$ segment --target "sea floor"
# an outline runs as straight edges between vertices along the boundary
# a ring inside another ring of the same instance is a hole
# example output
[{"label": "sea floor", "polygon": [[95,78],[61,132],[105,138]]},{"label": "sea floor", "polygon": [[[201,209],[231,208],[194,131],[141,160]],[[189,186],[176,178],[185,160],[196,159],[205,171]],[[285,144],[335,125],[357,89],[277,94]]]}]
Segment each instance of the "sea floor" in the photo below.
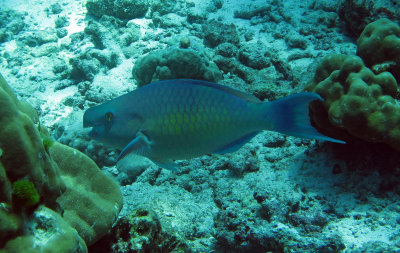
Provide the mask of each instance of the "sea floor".
[{"label": "sea floor", "polygon": [[[189,6],[185,1],[178,1],[185,7],[177,13],[171,12],[162,16],[165,26],[155,26],[149,15],[129,21],[135,24],[139,35],[138,39],[128,45],[121,44],[122,31],[115,27],[103,25],[101,33],[102,52],[117,55],[119,60],[111,67],[102,66],[87,80],[75,80],[68,75],[72,59],[80,59],[87,48],[98,48],[96,39],[83,33],[89,23],[97,20],[87,16],[84,0],[64,1],[48,0],[6,1],[0,0],[0,13],[11,9],[9,24],[24,25],[21,30],[0,44],[0,71],[19,97],[29,102],[39,112],[40,122],[47,127],[55,139],[86,152],[108,174],[120,181],[125,204],[120,214],[121,219],[139,207],[155,211],[164,232],[181,238],[193,252],[284,252],[395,252],[400,252],[400,200],[398,182],[392,175],[398,175],[398,153],[389,148],[362,142],[345,145],[306,140],[265,131],[261,133],[238,151],[224,155],[208,155],[186,161],[178,161],[178,172],[170,172],[142,159],[120,168],[114,167],[118,151],[89,140],[86,129],[82,128],[82,116],[85,109],[135,89],[138,83],[132,75],[132,69],[138,59],[150,52],[177,48],[182,38],[190,38],[192,47],[208,61],[216,55],[215,49],[204,45],[201,25],[188,23],[184,13],[195,7],[203,15],[223,23],[235,25],[241,40],[241,47],[249,46],[250,53],[261,51],[278,58],[280,63],[289,70],[283,70],[272,64],[262,69],[245,71],[251,77],[247,79],[235,73],[225,72],[219,82],[250,92],[261,90],[267,99],[274,99],[300,91],[312,79],[316,64],[325,56],[333,53],[356,54],[355,39],[348,37],[334,10],[338,7],[336,1],[322,1],[315,7],[314,1],[281,1],[241,0],[209,1],[193,0]],[[272,6],[264,16],[247,19],[237,17],[239,11],[262,8],[267,5]],[[56,35],[61,31],[55,24],[64,18],[69,21],[63,27],[68,32],[64,38]],[[218,2],[223,2],[222,8],[218,8]],[[319,34],[313,33],[316,26]]]}]

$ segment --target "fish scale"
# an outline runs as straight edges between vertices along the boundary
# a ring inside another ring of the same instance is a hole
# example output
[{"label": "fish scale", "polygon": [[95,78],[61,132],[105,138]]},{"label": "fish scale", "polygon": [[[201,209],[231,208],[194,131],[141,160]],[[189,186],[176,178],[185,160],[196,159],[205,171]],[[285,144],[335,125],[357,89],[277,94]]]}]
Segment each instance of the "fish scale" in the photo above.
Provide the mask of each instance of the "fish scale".
[{"label": "fish scale", "polygon": [[[191,104],[193,94],[192,89],[187,92],[182,92],[182,87],[177,86],[170,89],[163,101],[168,101],[168,105],[164,107],[159,103],[154,105],[159,113],[153,117],[161,117],[165,120],[155,122],[161,122],[163,123],[151,126],[143,125],[143,132],[152,138],[157,146],[153,151],[156,156],[166,155],[171,158],[182,157],[181,153],[188,150],[192,146],[198,146],[191,152],[186,152],[185,156],[192,157],[205,152],[209,152],[209,145],[208,141],[223,137],[222,133],[231,123],[228,119],[235,117],[236,112],[240,110],[245,110],[246,104],[242,103],[243,108],[239,109],[239,104],[236,105],[237,109],[231,112],[232,115],[225,117],[227,113],[227,105],[235,106],[235,102],[228,101],[236,98],[228,96],[224,93],[213,93],[211,87],[197,87],[196,96],[204,99],[198,99],[196,103]],[[185,117],[190,118],[185,114],[193,115],[192,122],[183,121]],[[245,133],[253,129],[246,127]],[[167,135],[162,130],[168,128]],[[172,146],[176,147],[172,150],[167,148]],[[225,112],[225,116],[223,113],[222,106],[224,106]],[[165,89],[166,87],[160,87],[158,89]],[[215,146],[216,150],[220,145]],[[246,120],[247,124],[250,122]],[[193,129],[193,131],[188,130]]]},{"label": "fish scale", "polygon": [[321,98],[315,93],[300,93],[276,101],[263,103],[253,96],[224,86],[203,81],[184,79],[157,82],[147,85],[129,93],[87,110],[83,119],[84,127],[92,127],[91,136],[99,140],[121,149],[120,159],[131,153],[145,156],[162,167],[171,169],[175,167],[171,160],[186,159],[210,153],[225,153],[237,150],[262,130],[271,130],[294,136],[344,143],[320,134],[311,126],[308,115],[308,103]]}]

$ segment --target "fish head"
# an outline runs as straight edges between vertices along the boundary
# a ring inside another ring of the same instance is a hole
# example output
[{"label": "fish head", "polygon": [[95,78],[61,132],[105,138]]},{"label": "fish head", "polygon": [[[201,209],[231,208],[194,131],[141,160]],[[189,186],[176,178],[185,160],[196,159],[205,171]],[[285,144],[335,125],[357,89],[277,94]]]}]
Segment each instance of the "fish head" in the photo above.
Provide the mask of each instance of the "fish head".
[{"label": "fish head", "polygon": [[128,144],[136,135],[142,124],[142,118],[136,113],[132,112],[132,111],[112,103],[106,102],[107,103],[90,108],[85,111],[83,118],[83,128],[92,127],[89,136],[94,139],[114,147],[121,148]]}]

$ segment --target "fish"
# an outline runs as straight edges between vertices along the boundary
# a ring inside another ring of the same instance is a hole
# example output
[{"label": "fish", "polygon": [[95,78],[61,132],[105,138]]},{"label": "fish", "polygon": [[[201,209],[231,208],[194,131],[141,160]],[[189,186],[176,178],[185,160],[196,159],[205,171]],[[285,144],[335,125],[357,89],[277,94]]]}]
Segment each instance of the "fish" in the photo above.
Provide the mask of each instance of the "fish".
[{"label": "fish", "polygon": [[223,85],[200,80],[184,79],[174,79],[154,82],[138,88],[126,94],[86,110],[83,116],[83,128],[92,127],[89,134],[92,138],[121,150],[118,161],[130,154],[144,156],[160,167],[176,171],[177,166],[173,161],[189,159],[207,154],[223,154],[237,151],[259,133],[264,130],[273,131],[292,136],[341,143],[345,142],[320,134],[311,124],[309,114],[309,103],[315,100],[323,100],[317,93],[309,92],[304,92],[292,95],[270,102],[263,102],[254,96]]}]

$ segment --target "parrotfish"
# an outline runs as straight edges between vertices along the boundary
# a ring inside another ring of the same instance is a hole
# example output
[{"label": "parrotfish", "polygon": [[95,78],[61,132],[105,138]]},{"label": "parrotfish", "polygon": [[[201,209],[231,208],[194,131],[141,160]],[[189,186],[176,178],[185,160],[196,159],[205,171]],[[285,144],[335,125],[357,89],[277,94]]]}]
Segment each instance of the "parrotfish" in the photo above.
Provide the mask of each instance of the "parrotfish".
[{"label": "parrotfish", "polygon": [[305,138],[322,140],[340,143],[345,143],[321,134],[311,125],[309,115],[309,102],[322,99],[318,94],[311,92],[298,93],[272,102],[263,102],[254,96],[219,84],[203,81],[187,79],[178,79],[155,82],[141,87],[126,94],[86,110],[83,117],[83,127],[93,127],[89,135],[98,140],[122,150],[119,156],[118,161],[129,154],[141,155],[148,158],[161,167],[169,169],[177,168],[173,160],[188,159],[211,153],[222,154],[236,151],[256,135],[263,130],[275,131],[287,135]]}]

